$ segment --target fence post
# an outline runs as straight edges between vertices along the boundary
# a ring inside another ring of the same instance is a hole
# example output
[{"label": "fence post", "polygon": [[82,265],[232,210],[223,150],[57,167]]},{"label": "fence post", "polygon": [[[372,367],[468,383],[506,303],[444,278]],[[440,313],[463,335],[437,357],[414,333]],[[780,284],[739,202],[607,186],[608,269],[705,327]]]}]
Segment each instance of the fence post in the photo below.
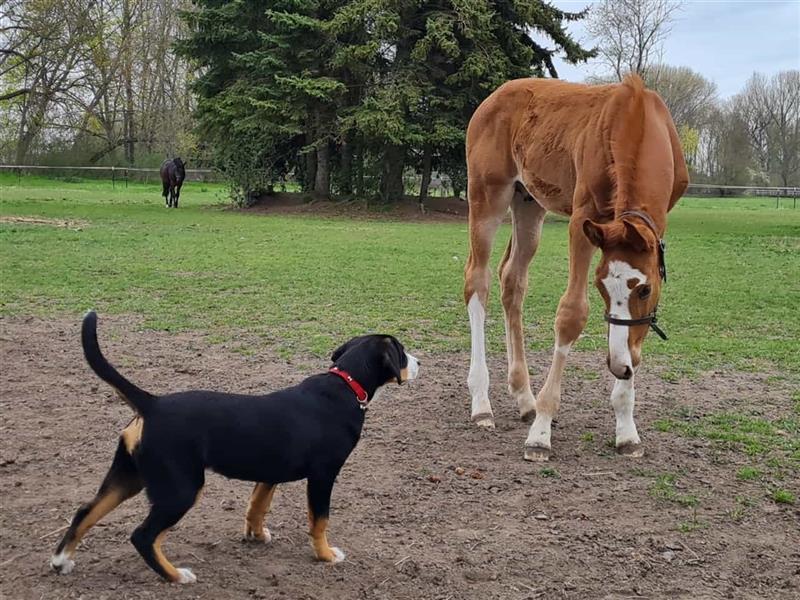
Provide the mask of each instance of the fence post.
[{"label": "fence post", "polygon": [[112,189],[115,189],[115,167],[113,166],[111,167],[112,175]]}]

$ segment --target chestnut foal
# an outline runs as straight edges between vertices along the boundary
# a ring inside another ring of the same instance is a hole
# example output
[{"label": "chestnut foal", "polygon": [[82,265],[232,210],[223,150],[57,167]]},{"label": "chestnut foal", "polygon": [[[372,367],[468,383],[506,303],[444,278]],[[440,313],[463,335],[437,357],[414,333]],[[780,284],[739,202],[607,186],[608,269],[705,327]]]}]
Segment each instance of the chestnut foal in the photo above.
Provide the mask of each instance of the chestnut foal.
[{"label": "chestnut foal", "polygon": [[[548,460],[551,447],[551,424],[559,407],[562,377],[569,350],[586,325],[589,307],[587,293],[589,265],[596,247],[603,251],[594,282],[605,302],[608,327],[608,366],[616,380],[610,399],[616,415],[616,445],[618,453],[641,457],[643,451],[634,420],[634,371],[641,359],[641,344],[653,323],[664,276],[663,243],[667,214],[688,186],[688,175],[674,123],[663,101],[634,75],[619,84],[590,86],[553,80],[522,79],[505,83],[482,103],[470,121],[467,136],[470,254],[466,265],[464,295],[470,319],[472,352],[468,383],[472,399],[471,418],[482,427],[495,426],[489,395],[484,328],[490,279],[489,260],[493,238],[510,207],[512,218],[512,235],[499,268],[508,357],[508,389],[525,421],[536,415],[525,444],[525,460]],[[528,267],[538,247],[544,217],[547,210],[569,217],[569,280],[556,312],[554,357],[543,386],[536,398],[532,394],[525,354],[521,310],[528,283]]]}]

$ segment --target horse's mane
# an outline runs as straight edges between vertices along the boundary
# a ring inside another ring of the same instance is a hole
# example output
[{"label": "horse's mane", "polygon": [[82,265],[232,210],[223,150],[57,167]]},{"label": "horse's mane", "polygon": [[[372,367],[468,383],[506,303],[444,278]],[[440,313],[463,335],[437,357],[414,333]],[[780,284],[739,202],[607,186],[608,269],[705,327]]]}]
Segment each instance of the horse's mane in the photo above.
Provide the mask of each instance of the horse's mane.
[{"label": "horse's mane", "polygon": [[633,199],[637,173],[637,160],[644,135],[645,123],[645,96],[646,90],[642,80],[637,74],[628,74],[610,99],[612,105],[607,117],[611,120],[607,129],[610,133],[609,142],[612,160],[609,165],[609,175],[616,189],[616,205],[627,207]]}]

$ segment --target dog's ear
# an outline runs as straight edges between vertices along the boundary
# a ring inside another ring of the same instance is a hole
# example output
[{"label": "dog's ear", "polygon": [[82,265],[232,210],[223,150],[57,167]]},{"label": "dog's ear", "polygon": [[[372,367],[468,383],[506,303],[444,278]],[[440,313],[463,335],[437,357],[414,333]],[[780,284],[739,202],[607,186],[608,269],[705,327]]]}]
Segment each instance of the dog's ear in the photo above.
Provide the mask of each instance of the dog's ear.
[{"label": "dog's ear", "polygon": [[331,361],[335,363],[338,359],[354,345],[360,338],[356,337],[351,339],[347,342],[335,350],[331,356]]},{"label": "dog's ear", "polygon": [[385,349],[383,357],[384,364],[387,369],[393,376],[396,380],[398,384],[402,384],[402,369],[406,366],[402,363],[406,362],[405,353],[397,340],[390,336],[385,338]]}]

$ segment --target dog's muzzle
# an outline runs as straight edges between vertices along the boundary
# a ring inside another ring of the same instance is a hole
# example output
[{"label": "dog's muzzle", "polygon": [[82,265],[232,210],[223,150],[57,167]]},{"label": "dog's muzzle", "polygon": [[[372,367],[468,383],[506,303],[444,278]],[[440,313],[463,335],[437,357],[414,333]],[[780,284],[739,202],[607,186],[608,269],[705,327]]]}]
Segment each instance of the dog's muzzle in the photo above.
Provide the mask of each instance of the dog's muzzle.
[{"label": "dog's muzzle", "polygon": [[407,353],[406,352],[407,362],[407,380],[409,381],[417,378],[419,370],[419,361],[413,356]]}]

